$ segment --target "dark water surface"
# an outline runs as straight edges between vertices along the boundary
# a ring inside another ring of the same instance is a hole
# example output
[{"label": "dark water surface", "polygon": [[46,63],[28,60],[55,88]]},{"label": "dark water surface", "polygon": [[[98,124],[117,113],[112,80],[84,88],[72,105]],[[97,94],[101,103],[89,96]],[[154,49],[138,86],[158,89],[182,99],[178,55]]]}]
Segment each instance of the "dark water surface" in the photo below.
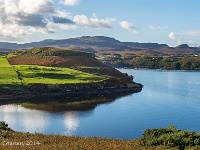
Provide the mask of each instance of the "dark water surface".
[{"label": "dark water surface", "polygon": [[119,98],[112,102],[98,105],[96,108],[89,111],[82,112],[74,111],[67,111],[53,112],[37,110],[33,110],[22,107],[19,105],[6,105],[0,106],[0,120],[6,121],[12,129],[19,131],[36,133],[34,132],[53,134],[77,135],[84,136],[97,136],[109,138],[130,139],[141,137],[145,129],[154,128],[166,127],[171,125],[175,125],[179,129],[192,130],[200,132],[200,72],[186,71],[173,71],[151,70],[142,70],[120,69],[120,71],[133,75],[136,82],[142,83],[144,87],[142,91],[131,95]]}]

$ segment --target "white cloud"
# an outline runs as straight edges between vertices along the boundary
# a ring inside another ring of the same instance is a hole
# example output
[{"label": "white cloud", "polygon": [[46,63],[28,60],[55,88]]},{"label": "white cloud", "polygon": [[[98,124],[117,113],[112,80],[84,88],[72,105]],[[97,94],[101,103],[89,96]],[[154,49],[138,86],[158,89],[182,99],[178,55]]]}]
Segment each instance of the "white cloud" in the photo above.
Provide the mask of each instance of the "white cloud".
[{"label": "white cloud", "polygon": [[113,22],[116,20],[112,18],[99,19],[96,17],[97,16],[93,14],[93,18],[89,18],[86,16],[82,14],[83,15],[78,15],[74,16],[74,19],[73,20],[76,24],[81,25],[86,27],[95,28],[107,29],[111,29],[112,27],[112,22]]},{"label": "white cloud", "polygon": [[88,16],[86,16],[82,14],[83,15],[78,15],[74,16],[74,17],[73,21],[78,24],[81,25],[85,26],[89,26],[90,23],[88,18],[86,17]]},{"label": "white cloud", "polygon": [[188,31],[183,33],[184,35],[193,36],[200,36],[200,30],[191,30],[193,31]]},{"label": "white cloud", "polygon": [[177,43],[179,44],[183,44],[185,42],[182,38],[180,34],[172,32],[168,35],[169,38],[173,40]]},{"label": "white cloud", "polygon": [[120,25],[123,29],[130,30],[134,30],[135,29],[133,25],[130,23],[126,21],[122,21],[121,23],[120,21]]},{"label": "white cloud", "polygon": [[19,9],[25,13],[27,14],[31,14],[46,13],[54,13],[55,9],[54,5],[53,0],[19,0]]},{"label": "white cloud", "polygon": [[151,26],[153,25],[149,26],[149,29],[155,30],[159,30],[166,29],[169,27],[167,26]]},{"label": "white cloud", "polygon": [[198,45],[198,42],[191,40],[186,40],[182,37],[180,33],[176,33],[172,32],[167,36],[172,40],[175,41],[177,45],[184,44],[188,44],[194,46]]},{"label": "white cloud", "polygon": [[65,5],[72,6],[76,5],[80,3],[80,0],[61,0],[60,3]]},{"label": "white cloud", "polygon": [[133,23],[131,23],[127,21],[124,21],[120,22],[120,27],[124,29],[132,31],[133,34],[137,34],[138,32],[132,24]]}]

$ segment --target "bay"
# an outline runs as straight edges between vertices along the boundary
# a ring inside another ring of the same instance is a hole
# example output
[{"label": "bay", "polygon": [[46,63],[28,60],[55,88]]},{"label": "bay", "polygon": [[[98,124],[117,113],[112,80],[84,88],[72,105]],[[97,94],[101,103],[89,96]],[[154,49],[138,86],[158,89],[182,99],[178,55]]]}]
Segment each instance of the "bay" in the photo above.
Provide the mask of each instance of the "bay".
[{"label": "bay", "polygon": [[118,98],[108,103],[100,104],[93,109],[88,111],[61,111],[57,112],[37,110],[25,108],[19,105],[12,104],[0,106],[0,121],[6,121],[13,130],[25,132],[51,134],[75,135],[82,136],[96,136],[110,138],[129,139],[140,138],[145,130],[149,128],[157,128],[166,127],[172,125],[176,126],[178,129],[191,130],[198,132],[200,132],[200,128],[199,124],[200,120],[200,72],[190,71],[176,71],[154,70],[143,70],[123,69],[119,69],[120,71],[134,76],[134,81],[138,82],[144,85],[143,89],[141,92]]}]

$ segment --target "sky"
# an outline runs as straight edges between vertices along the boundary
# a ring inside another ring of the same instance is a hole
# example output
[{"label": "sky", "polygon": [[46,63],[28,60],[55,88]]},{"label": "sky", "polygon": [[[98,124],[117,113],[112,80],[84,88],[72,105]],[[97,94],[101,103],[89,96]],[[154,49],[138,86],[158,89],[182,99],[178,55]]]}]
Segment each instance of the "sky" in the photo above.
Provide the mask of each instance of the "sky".
[{"label": "sky", "polygon": [[23,43],[40,41],[46,39],[65,39],[84,36],[108,36],[124,42],[163,43],[173,47],[182,44],[187,44],[191,46],[200,46],[200,0],[0,0],[0,42],[10,42]]}]

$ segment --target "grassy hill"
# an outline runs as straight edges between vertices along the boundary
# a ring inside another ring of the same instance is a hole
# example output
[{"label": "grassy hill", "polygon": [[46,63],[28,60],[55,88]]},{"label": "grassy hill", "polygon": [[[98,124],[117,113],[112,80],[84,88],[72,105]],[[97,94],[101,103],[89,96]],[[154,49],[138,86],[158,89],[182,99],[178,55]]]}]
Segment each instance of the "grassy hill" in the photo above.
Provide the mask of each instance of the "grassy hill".
[{"label": "grassy hill", "polygon": [[8,56],[8,60],[11,65],[33,65],[48,66],[55,67],[68,68],[72,68],[77,70],[102,76],[112,77],[120,79],[123,82],[127,84],[132,84],[133,82],[130,78],[130,77],[124,74],[113,68],[107,66],[95,58],[94,54],[90,53],[83,52],[71,50],[60,49],[60,48],[45,47],[43,48],[36,48],[25,51],[15,51],[9,54]]}]

